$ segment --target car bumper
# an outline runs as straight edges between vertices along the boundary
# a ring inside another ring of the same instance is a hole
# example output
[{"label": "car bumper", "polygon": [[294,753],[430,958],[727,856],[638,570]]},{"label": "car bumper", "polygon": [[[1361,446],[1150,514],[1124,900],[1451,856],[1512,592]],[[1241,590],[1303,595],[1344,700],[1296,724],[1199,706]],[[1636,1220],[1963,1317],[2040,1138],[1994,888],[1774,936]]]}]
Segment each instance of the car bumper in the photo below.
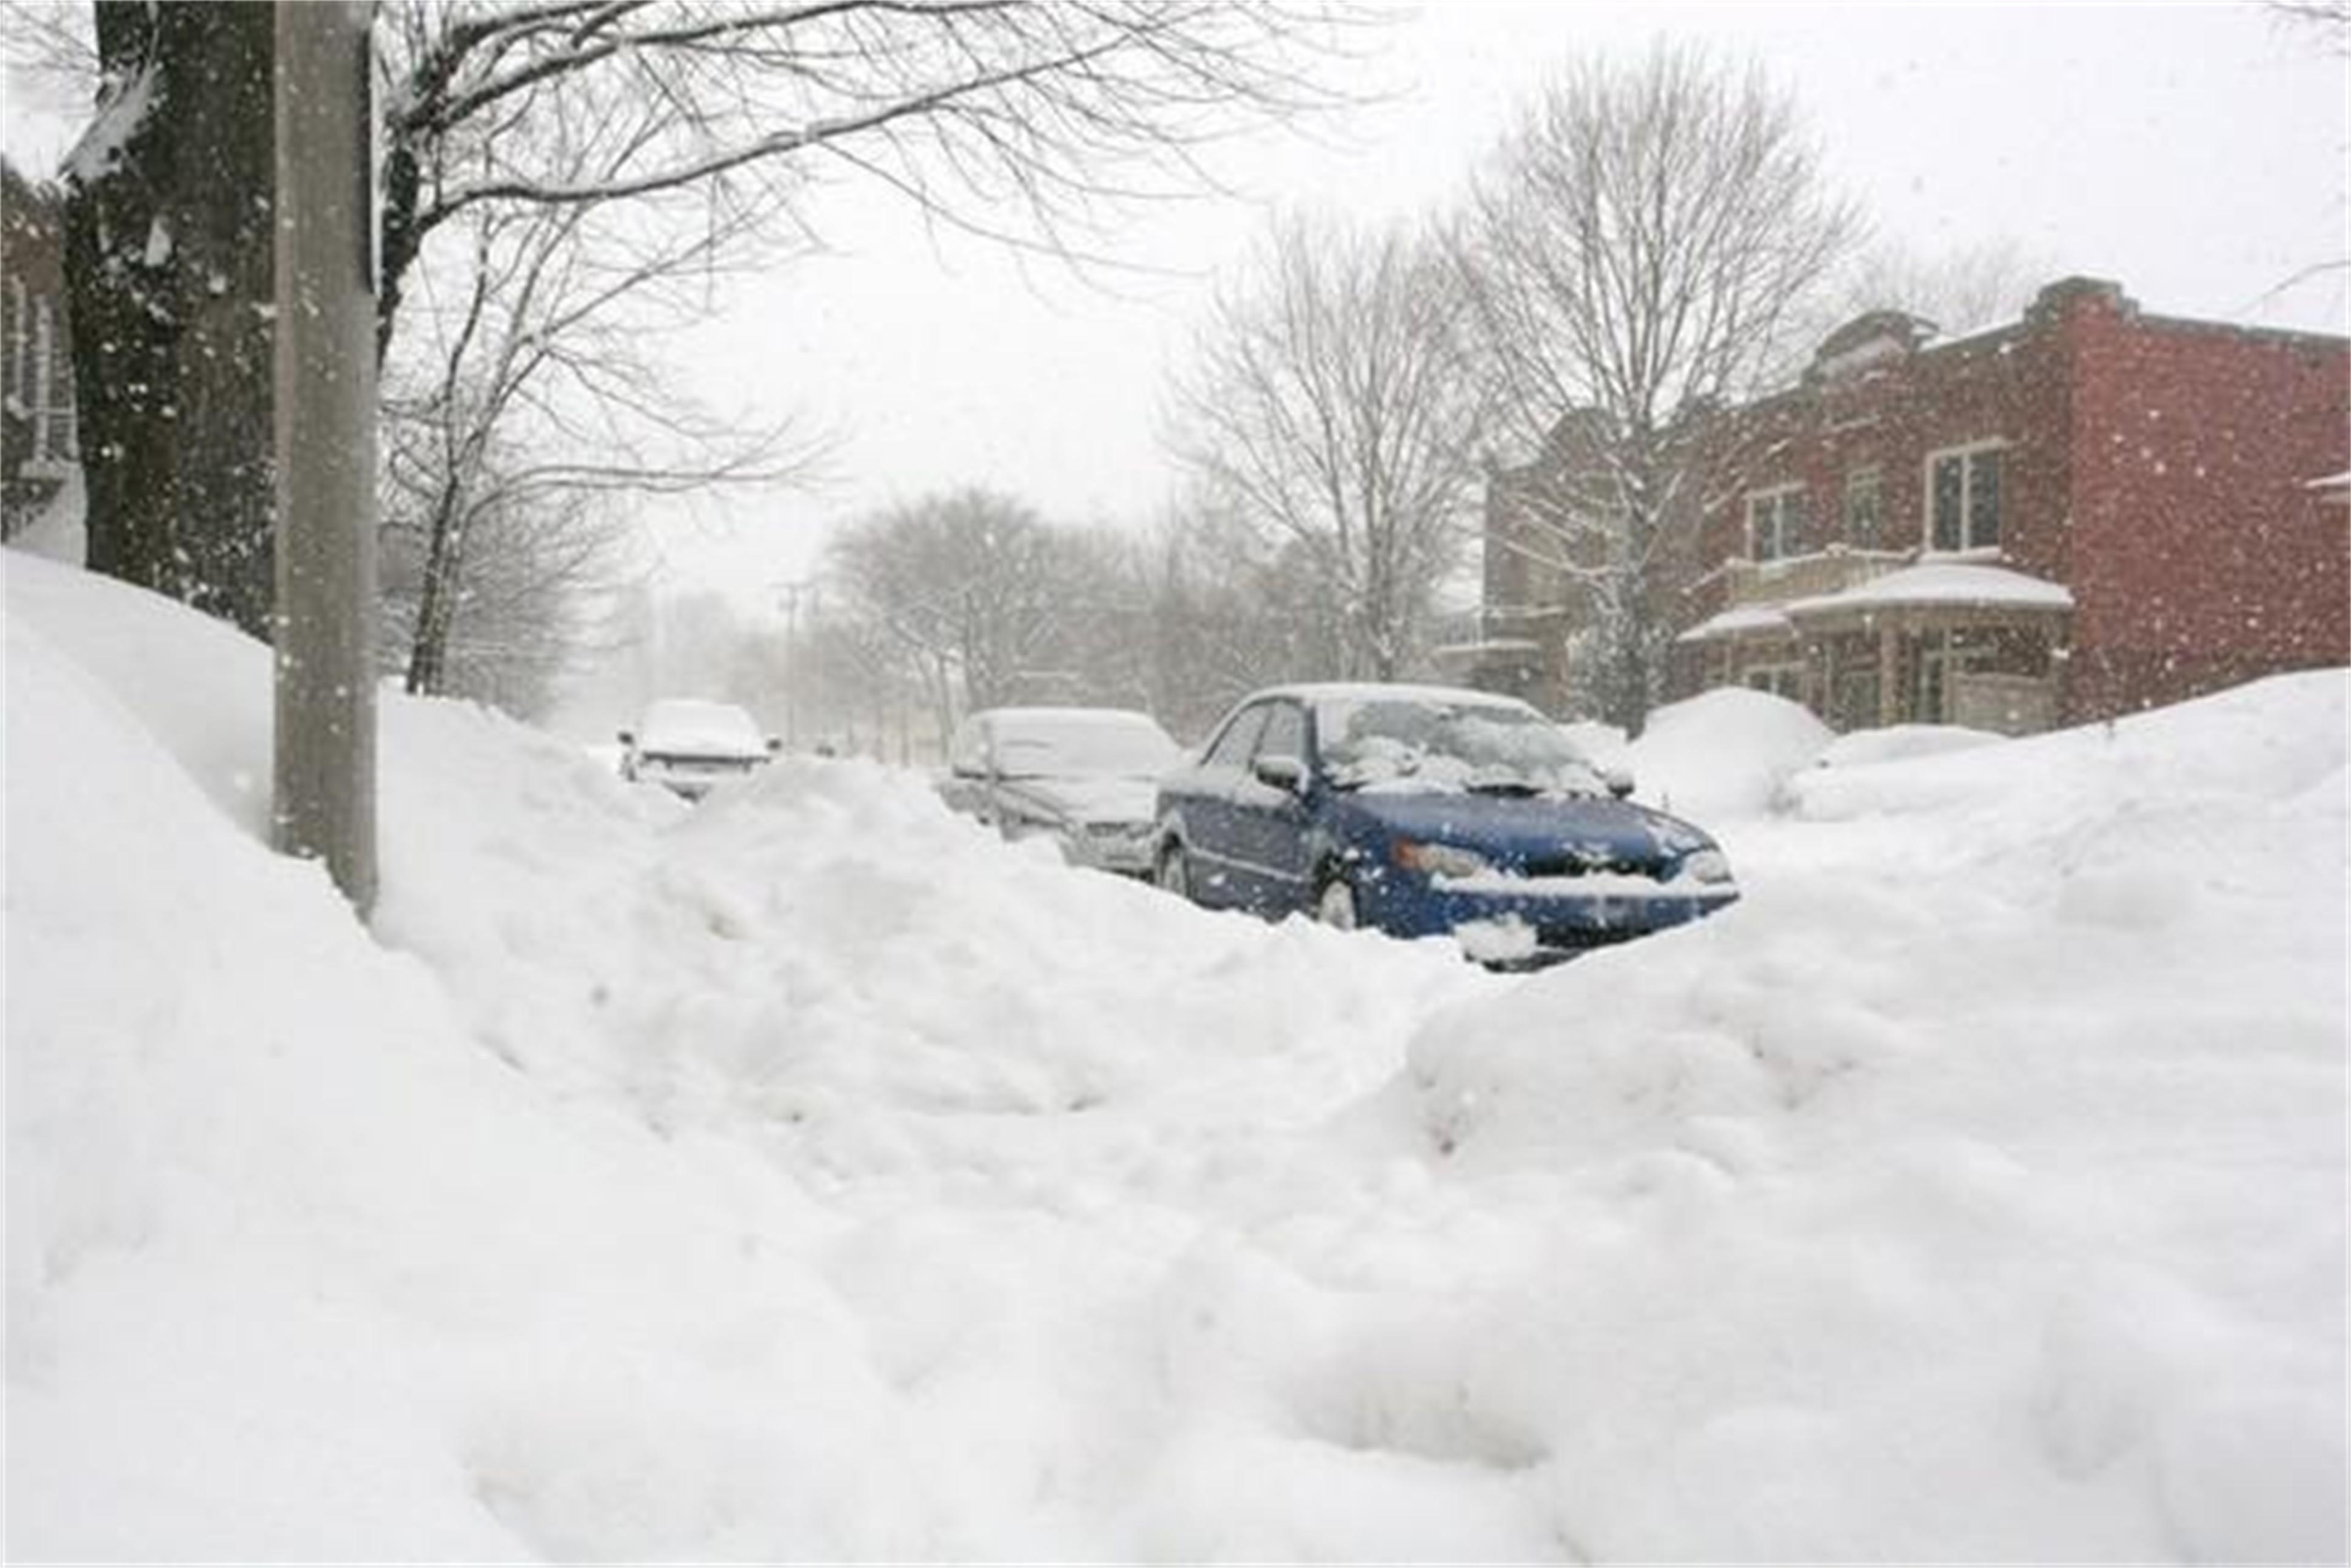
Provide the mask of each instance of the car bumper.
[{"label": "car bumper", "polygon": [[656,784],[690,801],[699,800],[718,786],[737,781],[751,776],[757,770],[754,765],[726,768],[675,768],[641,764],[634,776],[635,781]]},{"label": "car bumper", "polygon": [[1717,912],[1738,900],[1734,885],[1714,884],[1639,893],[1613,892],[1590,895],[1447,890],[1435,885],[1408,886],[1392,883],[1364,899],[1363,922],[1401,937],[1459,935],[1471,956],[1488,961],[1557,958],[1683,925]]},{"label": "car bumper", "polygon": [[1113,829],[1102,827],[1070,831],[1061,835],[1065,856],[1071,863],[1126,875],[1147,876],[1154,871],[1155,825],[1144,823]]}]

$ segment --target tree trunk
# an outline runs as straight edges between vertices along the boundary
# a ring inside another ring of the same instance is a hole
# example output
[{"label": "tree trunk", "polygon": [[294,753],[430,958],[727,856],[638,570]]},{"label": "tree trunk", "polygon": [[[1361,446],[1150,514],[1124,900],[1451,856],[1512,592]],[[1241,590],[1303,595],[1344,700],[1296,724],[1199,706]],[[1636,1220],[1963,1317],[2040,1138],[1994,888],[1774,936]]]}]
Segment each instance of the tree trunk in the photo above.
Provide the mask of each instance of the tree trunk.
[{"label": "tree trunk", "polygon": [[403,689],[410,695],[438,695],[445,690],[448,645],[454,632],[460,595],[463,556],[459,498],[445,494],[439,497],[430,529],[418,608]]},{"label": "tree trunk", "polygon": [[92,569],[170,595],[267,640],[274,601],[272,430],[273,7],[258,5],[146,5],[143,0],[99,0],[95,11],[101,67],[117,89],[144,83],[146,112],[104,153],[88,144],[76,158],[68,212],[68,271],[88,509],[88,562]]}]

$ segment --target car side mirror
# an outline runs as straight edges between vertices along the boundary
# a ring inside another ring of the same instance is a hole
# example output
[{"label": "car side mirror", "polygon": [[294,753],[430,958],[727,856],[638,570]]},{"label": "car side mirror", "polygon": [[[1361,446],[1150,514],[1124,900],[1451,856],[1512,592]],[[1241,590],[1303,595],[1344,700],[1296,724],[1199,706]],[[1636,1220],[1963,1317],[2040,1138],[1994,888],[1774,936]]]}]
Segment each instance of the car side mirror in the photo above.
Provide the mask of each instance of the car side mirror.
[{"label": "car side mirror", "polygon": [[1270,755],[1254,758],[1251,767],[1252,775],[1263,784],[1293,793],[1302,792],[1306,776],[1303,763],[1298,758],[1281,755]]},{"label": "car side mirror", "polygon": [[779,737],[767,737],[765,743],[768,753],[772,757],[781,753],[784,744]]},{"label": "car side mirror", "polygon": [[619,743],[625,747],[634,746],[635,740],[633,732],[629,730],[619,730],[616,737]]},{"label": "car side mirror", "polygon": [[1635,786],[1635,779],[1631,772],[1624,768],[1613,766],[1601,770],[1603,780],[1612,796],[1620,800],[1627,798],[1634,792]]}]

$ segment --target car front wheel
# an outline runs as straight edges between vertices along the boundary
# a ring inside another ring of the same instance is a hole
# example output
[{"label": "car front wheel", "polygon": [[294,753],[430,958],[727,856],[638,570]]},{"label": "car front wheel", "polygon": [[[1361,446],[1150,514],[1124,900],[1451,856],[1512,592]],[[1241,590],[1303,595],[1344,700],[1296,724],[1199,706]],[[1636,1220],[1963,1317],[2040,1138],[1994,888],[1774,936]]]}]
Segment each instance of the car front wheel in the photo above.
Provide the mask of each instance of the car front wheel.
[{"label": "car front wheel", "polygon": [[1317,898],[1315,915],[1322,923],[1339,930],[1354,930],[1358,925],[1358,914],[1353,888],[1343,878],[1334,877],[1324,884]]},{"label": "car front wheel", "polygon": [[1155,883],[1161,889],[1187,901],[1191,899],[1188,865],[1184,851],[1179,844],[1170,843],[1162,850],[1156,863]]}]

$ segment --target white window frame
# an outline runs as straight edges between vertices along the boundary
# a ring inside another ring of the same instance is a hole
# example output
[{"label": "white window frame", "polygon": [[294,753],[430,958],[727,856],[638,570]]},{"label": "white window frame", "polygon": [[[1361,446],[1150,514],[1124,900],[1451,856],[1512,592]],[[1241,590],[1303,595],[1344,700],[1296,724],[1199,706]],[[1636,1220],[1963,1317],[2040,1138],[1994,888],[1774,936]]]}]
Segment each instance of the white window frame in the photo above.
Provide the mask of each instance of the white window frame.
[{"label": "white window frame", "polygon": [[[2012,444],[2004,438],[1987,438],[1932,450],[1924,458],[1921,472],[1921,554],[1946,556],[1996,553],[2004,546],[2012,476],[2004,457],[2000,466],[2000,507],[1993,519],[1994,538],[1981,544],[1973,539],[1974,465],[1969,459],[1986,453],[2006,454]],[[1959,539],[1955,549],[1938,548],[1935,533],[1936,467],[1949,458],[1959,461],[1960,483],[1959,503]]]},{"label": "white window frame", "polygon": [[[1997,651],[1977,633],[1965,630],[1942,630],[1919,634],[1913,651],[1916,660],[1907,702],[1912,722],[1949,723],[1954,680],[1978,672],[1995,663]],[[1935,697],[1933,716],[1925,714],[1925,699],[1931,685]]]},{"label": "white window frame", "polygon": [[5,357],[0,357],[0,391],[21,405],[26,401],[30,387],[30,303],[28,288],[22,277],[8,278],[8,299],[9,316]]},{"label": "white window frame", "polygon": [[[1839,531],[1846,545],[1855,549],[1884,549],[1886,531],[1884,466],[1872,463],[1847,469],[1844,478],[1840,505]],[[1854,528],[1854,502],[1856,493],[1865,487],[1870,492],[1874,515],[1867,541],[1855,538]]]},{"label": "white window frame", "polygon": [[1802,702],[1805,667],[1801,659],[1747,664],[1740,671],[1740,684],[1743,688],[1765,691],[1791,701]]},{"label": "white window frame", "polygon": [[[1802,482],[1790,482],[1750,491],[1745,497],[1747,559],[1761,564],[1789,559],[1795,554],[1788,503],[1792,498],[1801,501],[1806,488]],[[1758,548],[1761,538],[1760,516],[1767,507],[1771,513],[1774,549],[1771,555],[1761,554]]]},{"label": "white window frame", "polygon": [[32,425],[31,460],[43,462],[53,461],[64,455],[54,446],[52,392],[54,340],[51,305],[47,295],[36,296],[33,302],[32,365],[33,386],[29,405]]}]

